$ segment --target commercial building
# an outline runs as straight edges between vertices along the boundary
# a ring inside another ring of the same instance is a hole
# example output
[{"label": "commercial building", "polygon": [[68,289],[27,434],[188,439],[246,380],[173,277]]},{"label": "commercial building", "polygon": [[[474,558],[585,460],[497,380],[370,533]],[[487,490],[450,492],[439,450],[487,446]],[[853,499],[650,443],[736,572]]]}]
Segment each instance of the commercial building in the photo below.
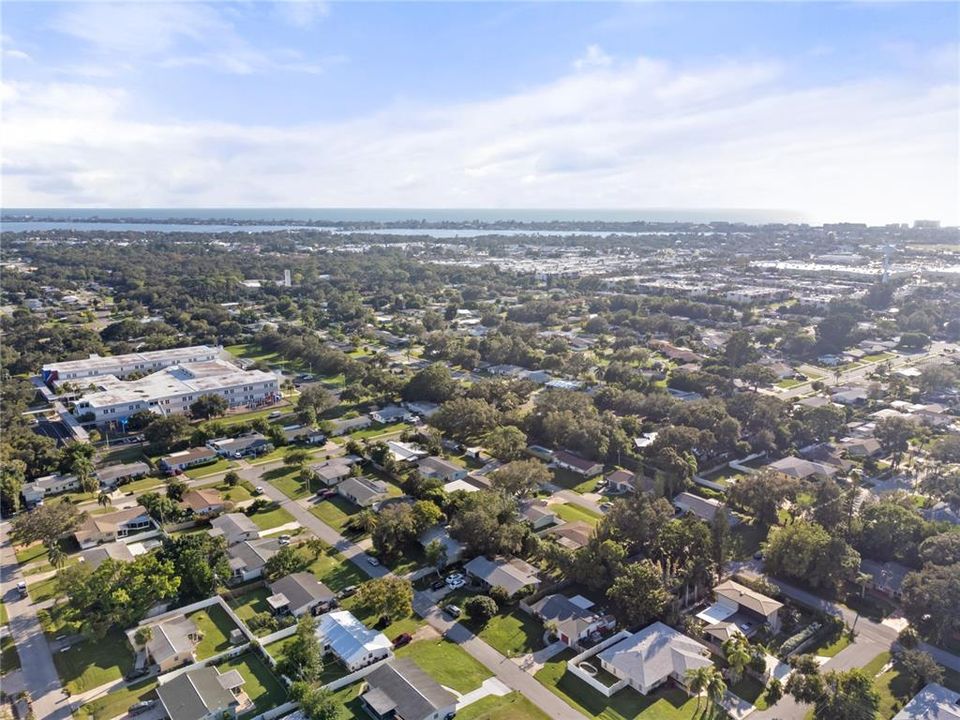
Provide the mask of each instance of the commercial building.
[{"label": "commercial building", "polygon": [[164,415],[187,413],[191,404],[204,395],[216,395],[224,398],[230,407],[256,407],[272,404],[280,399],[279,381],[275,374],[258,370],[244,371],[225,361],[216,359],[211,361],[170,366],[139,379],[126,381],[109,374],[97,376],[93,383],[98,387],[97,391],[84,393],[73,405],[74,414],[82,418],[86,416],[98,423],[117,421],[143,411]]},{"label": "commercial building", "polygon": [[45,383],[55,386],[65,383],[84,384],[91,379],[112,376],[116,378],[123,378],[134,373],[149,374],[174,365],[206,362],[216,360],[220,354],[221,348],[203,345],[102,357],[93,353],[86,359],[52,363],[42,366],[42,378]]}]

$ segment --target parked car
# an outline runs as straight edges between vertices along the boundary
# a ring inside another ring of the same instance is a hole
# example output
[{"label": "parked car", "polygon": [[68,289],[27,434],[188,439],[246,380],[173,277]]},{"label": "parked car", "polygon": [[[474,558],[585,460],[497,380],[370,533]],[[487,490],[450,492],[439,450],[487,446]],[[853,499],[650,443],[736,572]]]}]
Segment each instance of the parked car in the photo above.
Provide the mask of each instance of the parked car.
[{"label": "parked car", "polygon": [[601,511],[605,513],[609,511],[612,507],[612,503],[608,502],[604,502],[599,506]]},{"label": "parked car", "polygon": [[438,590],[442,589],[446,586],[446,582],[441,579],[432,583],[431,588],[433,590]]},{"label": "parked car", "polygon": [[291,535],[280,535],[278,538],[278,542],[280,546],[285,546],[290,544],[291,540]]},{"label": "parked car", "polygon": [[357,586],[351,585],[341,590],[337,595],[337,599],[342,599],[349,598],[357,592]]},{"label": "parked car", "polygon": [[328,499],[337,495],[337,491],[334,489],[325,489],[318,491],[317,495],[323,499]]},{"label": "parked car", "polygon": [[408,644],[412,641],[412,636],[408,633],[403,633],[396,637],[393,642],[393,647],[398,648],[402,647]]},{"label": "parked car", "polygon": [[150,670],[146,667],[133,669],[125,675],[125,680],[129,681],[138,679],[145,676],[149,674]]},{"label": "parked car", "polygon": [[21,597],[25,597],[27,594],[27,585],[25,581],[19,581],[17,584],[17,589]]},{"label": "parked car", "polygon": [[459,618],[462,613],[461,609],[456,605],[451,604],[444,607],[444,611],[452,617],[455,618]]},{"label": "parked car", "polygon": [[458,579],[447,579],[446,584],[451,590],[455,590],[460,588],[466,585],[466,580],[462,578]]},{"label": "parked car", "polygon": [[372,566],[378,566],[380,565],[380,561],[375,557],[371,556],[367,558],[367,562]]},{"label": "parked car", "polygon": [[455,572],[450,574],[446,578],[447,581],[458,580],[465,580],[464,574],[459,572]]},{"label": "parked car", "polygon": [[128,714],[133,715],[138,715],[152,708],[156,702],[155,700],[147,700],[138,702],[128,708]]},{"label": "parked car", "polygon": [[261,486],[256,486],[253,492],[253,495],[257,496],[262,495],[265,493],[264,488]]}]

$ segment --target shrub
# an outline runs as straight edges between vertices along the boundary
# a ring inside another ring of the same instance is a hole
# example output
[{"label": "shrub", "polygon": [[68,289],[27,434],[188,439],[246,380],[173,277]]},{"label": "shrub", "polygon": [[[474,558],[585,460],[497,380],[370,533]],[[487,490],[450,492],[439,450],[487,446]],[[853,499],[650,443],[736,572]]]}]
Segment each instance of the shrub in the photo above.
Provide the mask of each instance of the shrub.
[{"label": "shrub", "polygon": [[481,595],[470,597],[465,603],[465,608],[471,618],[484,625],[498,612],[499,608],[497,603],[492,597]]}]

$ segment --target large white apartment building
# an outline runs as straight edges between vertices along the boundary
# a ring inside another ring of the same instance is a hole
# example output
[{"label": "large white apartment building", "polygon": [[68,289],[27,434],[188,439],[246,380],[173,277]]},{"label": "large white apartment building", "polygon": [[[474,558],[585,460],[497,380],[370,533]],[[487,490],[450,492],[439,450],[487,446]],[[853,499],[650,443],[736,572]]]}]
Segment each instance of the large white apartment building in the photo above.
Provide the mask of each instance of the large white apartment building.
[{"label": "large white apartment building", "polygon": [[280,399],[280,382],[275,374],[258,370],[244,371],[223,360],[211,360],[173,365],[136,380],[125,381],[113,375],[103,375],[90,380],[99,390],[85,393],[72,405],[76,416],[92,415],[95,422],[104,423],[122,419],[141,411],[147,411],[162,415],[188,413],[190,404],[204,395],[218,395],[226,399],[230,407],[258,407],[272,404]]},{"label": "large white apartment building", "polygon": [[202,345],[103,357],[95,354],[86,359],[52,363],[42,366],[42,380],[49,385],[57,385],[68,382],[83,385],[90,379],[111,376],[122,378],[134,373],[152,373],[174,365],[215,361],[219,356],[221,348]]}]

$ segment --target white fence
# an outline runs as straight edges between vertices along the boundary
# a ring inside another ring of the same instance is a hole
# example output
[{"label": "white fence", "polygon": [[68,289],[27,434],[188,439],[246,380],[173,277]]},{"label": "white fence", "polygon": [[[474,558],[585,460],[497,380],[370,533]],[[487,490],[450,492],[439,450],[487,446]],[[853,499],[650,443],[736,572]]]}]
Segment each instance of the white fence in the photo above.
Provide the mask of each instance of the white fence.
[{"label": "white fence", "polygon": [[604,650],[625,638],[632,637],[630,632],[623,630],[568,660],[566,670],[606,697],[610,697],[628,684],[628,680],[622,679],[612,685],[608,686],[600,682],[593,676],[580,667],[581,662],[597,655]]},{"label": "white fence", "polygon": [[327,683],[324,687],[331,691],[335,691],[352,683],[364,677],[382,665],[390,661],[393,657],[392,651],[389,656],[342,677]]}]

